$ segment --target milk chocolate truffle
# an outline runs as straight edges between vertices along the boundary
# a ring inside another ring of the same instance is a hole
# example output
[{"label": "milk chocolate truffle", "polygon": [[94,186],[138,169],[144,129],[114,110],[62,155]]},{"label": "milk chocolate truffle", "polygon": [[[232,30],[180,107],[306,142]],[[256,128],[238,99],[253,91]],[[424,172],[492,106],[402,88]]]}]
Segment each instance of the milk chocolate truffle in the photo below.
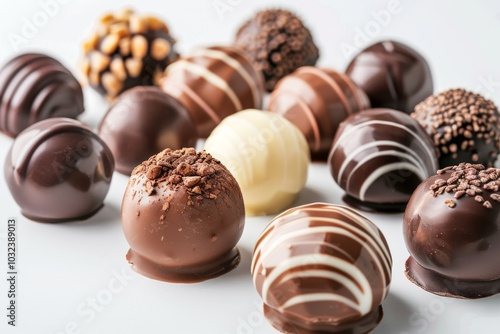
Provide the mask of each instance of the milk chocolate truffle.
[{"label": "milk chocolate truffle", "polygon": [[112,154],[104,142],[93,132],[87,127],[78,121],[66,118],[52,118],[35,123],[21,132],[15,140],[7,155],[4,168],[5,179],[13,197],[20,207],[23,215],[33,220],[44,222],[58,222],[88,218],[98,211],[102,207],[104,198],[108,192],[114,168],[114,162]]},{"label": "milk chocolate truffle", "polygon": [[217,46],[195,50],[187,56],[168,67],[163,78],[160,83],[161,88],[167,93],[178,99],[190,113],[197,126],[198,134],[205,139],[220,121],[228,116],[244,109],[253,108],[261,108],[264,90],[262,76],[253,66],[242,51],[233,47],[226,47]]},{"label": "milk chocolate truffle", "polygon": [[323,203],[314,203],[289,209],[273,219],[258,239],[254,250],[251,270],[255,287],[263,299],[265,316],[274,327],[283,333],[298,334],[325,333],[369,333],[374,329],[383,317],[381,304],[387,295],[391,280],[392,260],[388,246],[382,233],[369,219],[346,207]]},{"label": "milk chocolate truffle", "polygon": [[449,166],[439,171],[420,185],[412,196],[404,215],[404,239],[411,256],[406,263],[406,276],[413,282],[425,290],[439,295],[462,298],[481,298],[500,293],[500,268],[497,263],[500,256],[500,169],[485,167],[479,164],[462,163],[457,166]]},{"label": "milk chocolate truffle", "polygon": [[344,202],[364,210],[389,211],[404,211],[405,206],[414,190],[420,183],[433,174],[437,168],[437,154],[431,140],[420,125],[408,115],[395,110],[387,109],[369,109],[352,115],[340,125],[329,156],[329,163],[332,176],[340,187],[345,190]]},{"label": "milk chocolate truffle", "polygon": [[206,280],[223,274],[233,269],[239,264],[240,258],[236,245],[243,232],[245,215],[242,194],[237,182],[228,170],[218,161],[204,151],[197,153],[192,147],[179,150],[166,149],[145,161],[134,169],[125,192],[122,205],[122,225],[127,240],[131,247],[127,254],[127,258],[133,269],[144,276],[163,281],[188,283]]},{"label": "milk chocolate truffle", "polygon": [[171,63],[179,57],[174,48],[175,40],[170,34],[168,27],[161,19],[152,16],[139,14],[130,9],[126,9],[115,13],[108,13],[101,16],[94,32],[83,44],[84,57],[81,63],[82,72],[86,76],[91,87],[111,100],[127,89],[136,86],[153,85],[164,69]]},{"label": "milk chocolate truffle", "polygon": [[300,68],[280,81],[271,95],[268,110],[282,115],[299,128],[306,137],[313,159],[326,160],[334,137],[340,122],[357,111],[369,108],[369,102],[366,96],[346,75],[330,69],[322,69],[309,66]]},{"label": "milk chocolate truffle", "polygon": [[415,106],[425,98],[433,94],[433,83],[430,68],[425,59],[416,51],[405,44],[392,41],[382,41],[368,47],[360,52],[347,67],[346,74],[367,93],[373,108],[389,108],[398,110],[409,114],[413,111]]},{"label": "milk chocolate truffle", "polygon": [[290,12],[285,10],[265,10],[259,12],[252,18],[247,21],[238,29],[234,44],[247,52],[257,69],[263,73],[266,82],[265,86],[268,91],[272,91],[279,79],[292,72],[302,66],[314,66],[319,56],[319,51],[313,40],[312,36],[309,30],[297,16]]},{"label": "milk chocolate truffle", "polygon": [[489,167],[493,166],[500,150],[500,114],[494,103],[480,95],[461,89],[452,89],[427,98],[417,106],[411,116],[417,120],[426,130],[432,138],[440,153],[439,164],[441,168],[458,164],[462,162],[479,163]]},{"label": "milk chocolate truffle", "polygon": [[99,135],[106,142],[113,153],[116,163],[116,170],[121,173],[130,175],[133,169],[143,161],[166,148],[177,149],[195,146],[197,139],[196,128],[187,111],[179,102],[156,87],[135,87],[120,95],[116,102],[109,110],[101,122],[99,129]]},{"label": "milk chocolate truffle", "polygon": [[58,117],[75,118],[84,111],[83,96],[81,86],[69,70],[56,60],[43,54],[30,53],[17,56],[8,62],[0,71],[0,130],[13,138],[30,125],[47,118]]},{"label": "milk chocolate truffle", "polygon": [[304,186],[307,178],[307,174],[310,158],[306,140],[298,128],[281,116],[276,114],[257,110],[246,110],[231,116],[222,121],[207,139],[204,148],[215,157],[221,160],[234,176],[240,185],[245,202],[246,213],[251,216],[275,214],[291,206]]}]

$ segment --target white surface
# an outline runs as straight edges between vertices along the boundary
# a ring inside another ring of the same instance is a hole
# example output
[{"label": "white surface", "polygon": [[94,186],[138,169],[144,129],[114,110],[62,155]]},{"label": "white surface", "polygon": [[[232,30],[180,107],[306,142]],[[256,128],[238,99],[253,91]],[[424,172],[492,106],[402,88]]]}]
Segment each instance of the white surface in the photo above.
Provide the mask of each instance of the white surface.
[{"label": "white surface", "polygon": [[[252,285],[249,269],[253,244],[270,217],[248,219],[244,235],[239,245],[243,261],[236,270],[220,278],[196,285],[178,285],[153,281],[131,272],[124,258],[128,247],[122,233],[119,218],[120,202],[128,178],[116,173],[104,208],[89,221],[54,225],[34,223],[24,218],[6,188],[4,179],[0,176],[0,269],[0,333],[123,333],[188,333],[226,334],[277,333],[264,321],[260,308],[260,299]],[[157,13],[169,22],[182,52],[196,46],[229,42],[237,26],[257,9],[282,5],[299,13],[311,28],[321,51],[320,65],[344,69],[350,58],[343,56],[340,46],[354,43],[357,31],[372,27],[377,34],[362,42],[362,46],[383,38],[397,38],[419,49],[431,63],[437,90],[461,86],[481,92],[499,102],[500,80],[500,42],[500,1],[405,1],[383,25],[376,23],[372,13],[389,8],[390,1],[339,1],[323,0],[291,1],[237,0],[163,1],[143,0],[133,6],[142,11]],[[403,268],[407,254],[401,234],[401,215],[367,214],[383,230],[390,245],[394,261],[392,289],[384,305],[385,317],[374,333],[497,333],[500,326],[498,314],[499,296],[477,301],[463,301],[438,297],[421,290],[404,279]],[[76,72],[80,41],[90,29],[92,21],[105,10],[124,7],[127,3],[116,0],[64,0],[47,21],[18,51],[13,48],[7,36],[21,33],[25,19],[32,20],[43,9],[37,0],[0,0],[0,64],[18,52],[31,50],[47,52],[56,56]],[[12,328],[6,325],[6,223],[8,217],[17,217],[19,241],[18,327]],[[311,165],[307,186],[297,203],[317,201],[340,203],[341,191],[334,183],[325,165]],[[90,90],[85,90],[87,112],[80,118],[95,127],[106,108],[105,103]],[[0,135],[0,170],[12,140]],[[123,270],[127,276],[124,284],[113,278]],[[215,8],[217,4],[227,4],[226,11],[219,16]],[[101,311],[89,311],[94,298],[100,299],[95,306]]]}]

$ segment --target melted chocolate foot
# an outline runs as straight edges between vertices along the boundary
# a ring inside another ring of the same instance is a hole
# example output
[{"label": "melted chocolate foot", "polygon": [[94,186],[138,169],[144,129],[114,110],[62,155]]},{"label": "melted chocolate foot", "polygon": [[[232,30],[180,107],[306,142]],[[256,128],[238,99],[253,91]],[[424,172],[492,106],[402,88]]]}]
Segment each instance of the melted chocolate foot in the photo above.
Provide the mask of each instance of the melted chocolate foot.
[{"label": "melted chocolate foot", "polygon": [[404,212],[406,207],[406,203],[376,203],[361,201],[353,197],[346,194],[341,198],[345,203],[354,208],[367,212],[376,212],[395,213]]}]

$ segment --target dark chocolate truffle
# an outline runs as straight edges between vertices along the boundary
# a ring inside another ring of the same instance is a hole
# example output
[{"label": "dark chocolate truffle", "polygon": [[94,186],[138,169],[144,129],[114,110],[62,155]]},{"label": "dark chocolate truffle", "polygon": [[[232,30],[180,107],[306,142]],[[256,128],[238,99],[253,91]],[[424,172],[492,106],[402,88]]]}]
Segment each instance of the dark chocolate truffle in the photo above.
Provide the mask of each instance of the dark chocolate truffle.
[{"label": "dark chocolate truffle", "polygon": [[55,117],[62,117],[75,118],[84,111],[83,96],[81,86],[72,74],[58,61],[48,56],[41,54],[22,54],[9,61],[0,71],[0,130],[13,138],[30,125],[44,119]]},{"label": "dark chocolate truffle", "polygon": [[412,116],[426,129],[440,153],[439,164],[441,168],[458,164],[462,162],[479,163],[489,167],[494,166],[500,147],[500,114],[494,103],[480,95],[461,89],[451,89],[430,97],[417,105]]},{"label": "dark chocolate truffle", "polygon": [[346,71],[347,75],[364,90],[370,99],[373,108],[391,108],[410,114],[413,110],[416,104],[433,93],[433,83],[430,68],[425,59],[416,51],[404,44],[392,41],[383,41],[370,46],[360,52],[349,64]]},{"label": "dark chocolate truffle", "polygon": [[256,108],[260,109],[264,92],[262,75],[253,66],[242,51],[233,47],[212,47],[196,50],[167,68],[165,76],[160,83],[161,88],[166,92],[179,100],[190,113],[197,126],[198,132],[201,137],[206,138],[215,127],[226,117],[244,109]]},{"label": "dark chocolate truffle", "polygon": [[187,283],[203,281],[223,274],[233,269],[239,264],[240,258],[239,251],[235,247],[243,232],[245,214],[242,194],[236,181],[230,173],[220,162],[204,152],[197,153],[193,147],[180,150],[166,149],[138,166],[133,171],[124,195],[122,206],[122,224],[126,238],[131,248],[127,254],[127,260],[131,263],[134,270],[143,275],[158,280]]},{"label": "dark chocolate truffle", "polygon": [[345,201],[349,204],[365,210],[394,211],[403,211],[406,204],[416,187],[423,181],[435,172],[437,168],[437,154],[431,140],[420,125],[408,115],[395,110],[387,109],[369,109],[352,115],[340,125],[329,156],[329,163],[332,175],[339,186],[346,191]]},{"label": "dark chocolate truffle", "polygon": [[389,248],[381,231],[369,220],[355,211],[346,207],[323,203],[313,203],[288,210],[274,218],[258,239],[255,247],[251,269],[254,283],[264,302],[264,314],[273,326],[283,333],[298,334],[323,333],[370,333],[377,325],[383,316],[381,303],[387,295],[391,280],[392,260]]},{"label": "dark chocolate truffle", "polygon": [[436,175],[429,178],[416,189],[409,202],[404,217],[404,239],[411,256],[406,263],[406,276],[413,282],[425,290],[439,295],[463,298],[481,298],[500,293],[500,268],[497,263],[500,256],[500,169],[485,167],[479,164],[462,163],[457,166],[450,166],[438,171]]},{"label": "dark chocolate truffle", "polygon": [[369,102],[364,92],[355,85],[346,75],[330,69],[321,69],[309,66],[300,68],[280,81],[270,97],[268,110],[281,114],[299,128],[307,139],[313,159],[326,160],[335,134],[340,123],[351,114],[361,110],[369,108]]},{"label": "dark chocolate truffle", "polygon": [[31,219],[44,222],[56,222],[88,218],[99,210],[109,189],[114,167],[113,155],[106,145],[95,133],[78,121],[66,118],[51,118],[34,124],[22,131],[15,140],[7,155],[4,170],[6,181],[13,197],[20,207],[23,215]]},{"label": "dark chocolate truffle", "polygon": [[164,69],[171,63],[179,57],[174,48],[175,41],[170,34],[167,25],[161,20],[152,16],[138,14],[128,8],[116,13],[109,13],[101,16],[94,33],[83,44],[84,57],[81,64],[81,68],[91,87],[111,100],[127,89],[136,86],[153,85]]},{"label": "dark chocolate truffle", "polygon": [[246,22],[238,29],[234,44],[247,52],[258,70],[263,72],[266,84],[265,86],[268,91],[273,90],[278,80],[302,66],[314,66],[319,57],[318,49],[313,40],[311,33],[299,18],[289,11],[283,10],[265,10],[258,13],[252,18]]},{"label": "dark chocolate truffle", "polygon": [[196,128],[187,111],[179,102],[156,87],[135,87],[120,95],[116,102],[109,110],[103,119],[99,127],[99,135],[108,145],[114,156],[116,164],[116,170],[121,173],[129,175],[135,167],[148,158],[166,148],[177,149],[195,146],[197,139]]}]

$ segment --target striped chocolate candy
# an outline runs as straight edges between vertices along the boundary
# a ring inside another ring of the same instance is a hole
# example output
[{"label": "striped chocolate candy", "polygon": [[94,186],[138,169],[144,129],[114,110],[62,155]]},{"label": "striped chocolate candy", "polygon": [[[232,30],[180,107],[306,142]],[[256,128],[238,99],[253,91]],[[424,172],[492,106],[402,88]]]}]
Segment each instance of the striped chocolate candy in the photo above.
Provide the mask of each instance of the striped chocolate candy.
[{"label": "striped chocolate candy", "polygon": [[417,122],[406,114],[392,109],[370,109],[351,116],[344,121],[339,128],[330,153],[329,160],[332,176],[340,187],[345,190],[347,197],[343,198],[350,204],[381,210],[403,210],[412,193],[419,184],[430,176],[434,174],[438,167],[436,150],[429,136]]},{"label": "striped chocolate candy", "polygon": [[286,333],[317,333],[321,332],[366,333],[372,330],[382,318],[381,303],[386,297],[391,280],[392,258],[384,237],[375,225],[365,217],[347,207],[323,203],[315,203],[293,208],[274,218],[260,236],[255,247],[251,269],[255,286],[263,299],[265,315],[277,329]]},{"label": "striped chocolate candy", "polygon": [[306,137],[313,159],[326,160],[335,134],[340,123],[350,115],[364,109],[369,108],[369,101],[364,92],[355,85],[345,74],[329,69],[322,69],[309,66],[300,68],[280,81],[271,95],[268,110],[281,114],[298,127]]},{"label": "striped chocolate candy", "polygon": [[207,137],[210,133],[221,120],[228,116],[244,109],[256,108],[260,109],[262,102],[264,89],[262,75],[253,66],[242,51],[234,47],[211,47],[196,50],[184,58],[171,65],[166,69],[165,76],[161,81],[160,86],[167,93],[178,99],[190,113],[197,126],[200,137]]}]

